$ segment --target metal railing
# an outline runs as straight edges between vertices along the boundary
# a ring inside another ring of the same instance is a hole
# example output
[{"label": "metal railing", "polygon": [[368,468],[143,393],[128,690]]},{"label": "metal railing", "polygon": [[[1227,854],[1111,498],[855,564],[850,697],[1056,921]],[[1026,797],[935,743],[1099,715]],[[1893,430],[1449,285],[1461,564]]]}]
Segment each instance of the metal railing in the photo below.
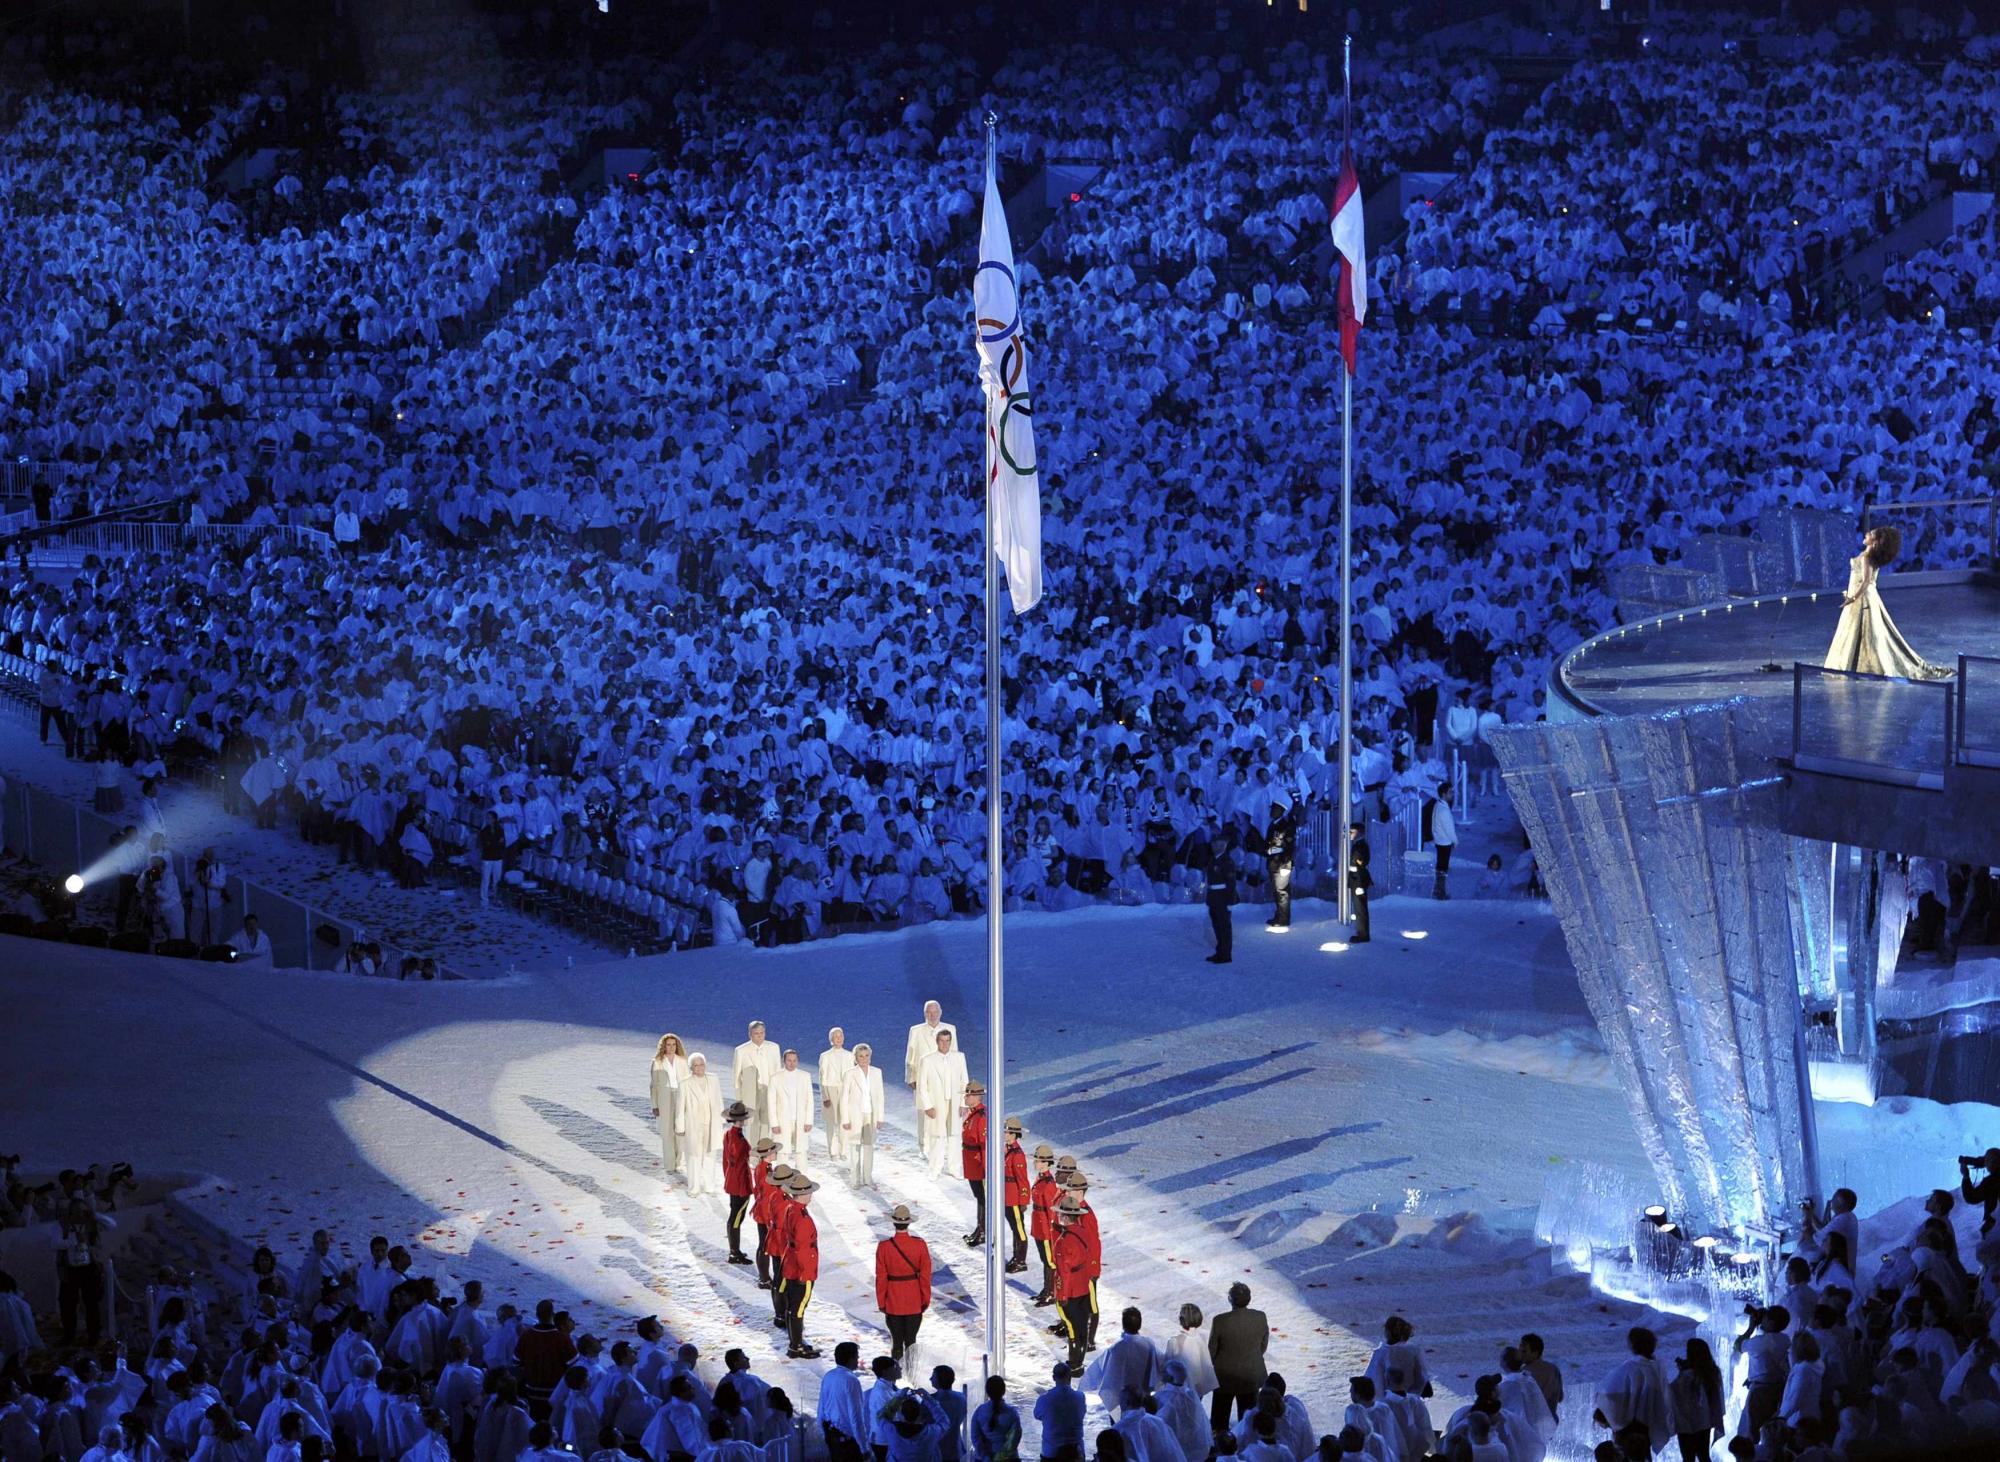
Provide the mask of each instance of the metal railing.
[{"label": "metal railing", "polygon": [[[196,859],[184,851],[168,850],[164,855],[183,894],[179,935],[199,947],[224,943],[241,928],[244,916],[254,914],[271,943],[271,964],[279,969],[349,970],[356,945],[375,945],[382,953],[375,974],[396,979],[407,956],[420,954],[369,934],[362,926],[233,874],[217,890],[205,890],[196,876]],[[137,889],[121,882],[135,877],[147,859],[137,838],[119,840],[137,817],[110,817],[14,777],[0,794],[0,845],[43,868],[58,883],[73,873],[84,875],[86,907],[110,897],[113,916],[136,914],[142,928],[150,916]],[[439,961],[439,979],[458,979],[464,976]],[[171,936],[174,922],[170,912],[166,930]]]},{"label": "metal railing", "polygon": [[2000,769],[2000,657],[1961,655],[1957,661],[1957,714],[1954,735],[1953,757],[1956,764]]},{"label": "metal railing", "polygon": [[1892,500],[1865,504],[1861,516],[1862,532],[1884,525],[1896,526],[1904,538],[1898,568],[1906,571],[1958,568],[1992,559],[2000,545],[2000,495],[1930,500]]},{"label": "metal railing", "polygon": [[1798,768],[1884,783],[1941,791],[1954,754],[1958,684],[1952,680],[1920,681],[1794,663],[1792,761]]},{"label": "metal railing", "polygon": [[79,556],[92,553],[119,555],[147,552],[178,552],[212,544],[229,544],[246,552],[272,537],[300,549],[330,553],[333,547],[331,536],[323,530],[298,525],[192,524],[165,522],[100,522],[48,534],[34,545],[37,554],[65,554]]}]

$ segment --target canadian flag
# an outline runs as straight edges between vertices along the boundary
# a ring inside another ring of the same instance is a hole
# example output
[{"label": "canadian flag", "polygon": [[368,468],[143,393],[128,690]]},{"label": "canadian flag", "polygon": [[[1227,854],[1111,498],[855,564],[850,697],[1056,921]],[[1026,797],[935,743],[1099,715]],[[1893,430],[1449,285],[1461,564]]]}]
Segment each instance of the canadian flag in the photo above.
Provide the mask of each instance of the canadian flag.
[{"label": "canadian flag", "polygon": [[1331,237],[1340,257],[1337,304],[1340,326],[1340,351],[1349,376],[1355,374],[1358,336],[1366,315],[1367,301],[1363,201],[1351,155],[1343,151],[1342,167],[1335,191],[1331,213]]}]

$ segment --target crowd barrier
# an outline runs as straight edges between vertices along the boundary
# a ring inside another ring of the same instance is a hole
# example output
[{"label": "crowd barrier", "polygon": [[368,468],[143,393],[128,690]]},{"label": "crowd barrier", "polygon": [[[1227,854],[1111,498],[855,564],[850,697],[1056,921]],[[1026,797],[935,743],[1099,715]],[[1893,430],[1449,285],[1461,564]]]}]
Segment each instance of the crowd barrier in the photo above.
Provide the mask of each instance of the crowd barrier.
[{"label": "crowd barrier", "polygon": [[[198,945],[221,944],[241,928],[244,915],[254,913],[271,944],[273,966],[290,969],[348,970],[354,945],[375,944],[382,952],[375,974],[395,978],[411,951],[368,934],[363,927],[231,873],[213,893],[203,889],[197,876],[197,858],[182,849],[165,854],[185,899],[184,936]],[[127,897],[136,905],[137,894],[120,887],[120,879],[135,879],[144,862],[140,838],[121,846],[115,840],[137,818],[107,816],[55,793],[13,779],[0,794],[0,846],[37,864],[58,882],[77,872],[86,879],[85,901],[96,892],[108,893],[114,904]],[[463,975],[439,962],[438,978],[457,979]],[[143,926],[146,912],[134,907],[131,915]]]},{"label": "crowd barrier", "polygon": [[48,534],[33,545],[37,559],[61,558],[79,560],[87,554],[120,555],[144,552],[172,553],[207,544],[223,543],[246,553],[271,536],[293,547],[330,554],[334,545],[329,533],[319,529],[297,525],[203,524],[121,521],[94,523]]},{"label": "crowd barrier", "polygon": [[1866,504],[1860,522],[1863,533],[1877,526],[1895,526],[1902,536],[1902,546],[1896,567],[1901,571],[1934,570],[1982,566],[1991,561],[2000,545],[2000,495],[1952,499],[1888,500]]}]

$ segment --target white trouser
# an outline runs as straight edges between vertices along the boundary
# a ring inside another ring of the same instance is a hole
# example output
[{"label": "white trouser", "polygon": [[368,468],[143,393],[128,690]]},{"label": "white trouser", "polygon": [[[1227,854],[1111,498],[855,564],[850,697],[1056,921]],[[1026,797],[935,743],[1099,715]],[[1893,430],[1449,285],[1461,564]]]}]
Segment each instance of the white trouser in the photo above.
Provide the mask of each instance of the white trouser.
[{"label": "white trouser", "polygon": [[944,1174],[951,1145],[942,1123],[935,1123],[927,1130],[924,1142],[924,1150],[930,1175],[941,1178]]},{"label": "white trouser", "polygon": [[719,1162],[714,1152],[696,1152],[690,1151],[684,1154],[687,1166],[688,1191],[691,1196],[719,1192]]},{"label": "white trouser", "polygon": [[852,1137],[848,1145],[852,1160],[852,1175],[855,1185],[872,1187],[874,1182],[875,1130],[872,1125],[862,1127]]},{"label": "white trouser", "polygon": [[785,1160],[796,1168],[802,1169],[808,1154],[810,1142],[809,1129],[801,1122],[792,1122],[773,1131],[772,1135],[779,1144]]},{"label": "white trouser", "polygon": [[846,1157],[850,1143],[849,1136],[830,1111],[822,1109],[822,1121],[825,1127],[829,1158],[838,1161]]}]

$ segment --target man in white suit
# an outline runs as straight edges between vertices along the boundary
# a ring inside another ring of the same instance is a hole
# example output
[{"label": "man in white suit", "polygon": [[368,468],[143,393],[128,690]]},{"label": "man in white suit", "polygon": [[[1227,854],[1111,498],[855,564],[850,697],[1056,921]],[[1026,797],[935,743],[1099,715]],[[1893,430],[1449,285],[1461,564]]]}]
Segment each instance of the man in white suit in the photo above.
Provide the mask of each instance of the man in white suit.
[{"label": "man in white suit", "polygon": [[826,1133],[829,1158],[837,1162],[843,1162],[848,1156],[847,1136],[839,1119],[839,1102],[846,1074],[854,1065],[853,1053],[846,1048],[843,1028],[835,1027],[828,1032],[829,1048],[820,1055],[818,1064],[822,1111],[821,1123]]},{"label": "man in white suit", "polygon": [[953,1036],[953,1046],[957,1046],[955,1026],[942,1021],[939,1001],[931,1000],[926,1002],[924,1009],[925,1020],[910,1027],[906,1044],[905,1084],[913,1089],[917,1086],[919,1071],[923,1063],[936,1050],[936,1036],[941,1030]]},{"label": "man in white suit", "polygon": [[772,1137],[779,1143],[795,1169],[800,1171],[807,1156],[815,1118],[814,1091],[811,1073],[800,1068],[797,1049],[787,1048],[783,1054],[783,1066],[768,1083],[768,1110]]},{"label": "man in white suit", "polygon": [[956,1048],[954,1035],[947,1026],[936,1031],[934,1049],[924,1059],[918,1071],[916,1101],[918,1110],[921,1143],[932,1177],[944,1176],[948,1165],[952,1176],[958,1176],[962,1165],[957,1153],[964,1116],[964,1103],[968,1074],[964,1057]]},{"label": "man in white suit", "polygon": [[743,1102],[752,1114],[744,1133],[753,1146],[758,1138],[772,1135],[768,1089],[780,1068],[780,1052],[776,1045],[765,1040],[765,1024],[761,1020],[749,1022],[748,1031],[749,1039],[735,1048],[732,1078],[736,1100]]}]

